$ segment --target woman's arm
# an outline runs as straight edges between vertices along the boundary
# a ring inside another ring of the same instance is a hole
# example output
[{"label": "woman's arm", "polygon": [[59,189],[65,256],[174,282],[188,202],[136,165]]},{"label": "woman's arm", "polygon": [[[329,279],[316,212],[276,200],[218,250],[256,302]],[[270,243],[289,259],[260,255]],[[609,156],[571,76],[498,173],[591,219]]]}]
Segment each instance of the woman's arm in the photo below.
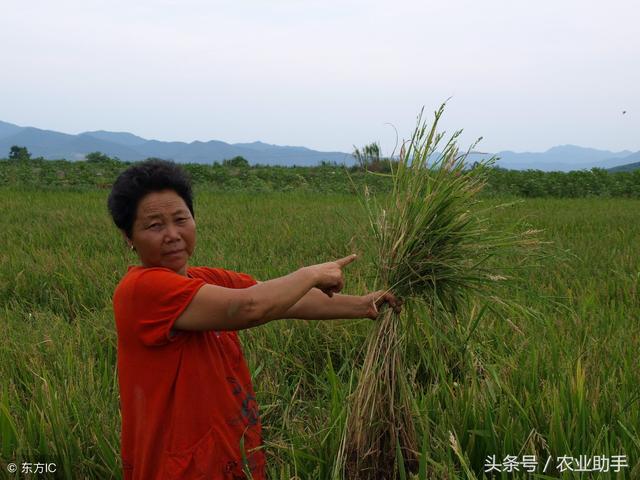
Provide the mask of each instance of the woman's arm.
[{"label": "woman's arm", "polygon": [[282,318],[317,320],[366,318],[374,319],[378,316],[380,307],[386,303],[398,313],[401,311],[402,302],[389,292],[377,291],[361,296],[342,295],[338,294],[329,297],[314,287],[295,304],[284,313]]},{"label": "woman's arm", "polygon": [[285,313],[314,287],[321,290],[321,294],[328,298],[341,290],[344,283],[342,269],[355,259],[354,255],[335,261],[302,268],[288,275],[261,283],[245,289],[232,289],[208,284],[201,287],[183,312],[174,322],[173,329],[182,330],[239,330],[256,326],[280,318],[285,318]]},{"label": "woman's arm", "polygon": [[283,318],[318,320],[335,319],[346,319],[365,318],[369,312],[370,305],[366,305],[366,297],[336,294],[331,297],[329,297],[319,290],[313,288],[296,303],[283,314]]}]

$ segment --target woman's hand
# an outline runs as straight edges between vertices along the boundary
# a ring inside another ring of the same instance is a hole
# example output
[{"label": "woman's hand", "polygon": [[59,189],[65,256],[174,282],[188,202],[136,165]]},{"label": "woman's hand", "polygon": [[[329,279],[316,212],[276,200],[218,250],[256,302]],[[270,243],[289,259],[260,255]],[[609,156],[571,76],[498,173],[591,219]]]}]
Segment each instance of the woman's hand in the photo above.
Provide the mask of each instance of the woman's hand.
[{"label": "woman's hand", "polygon": [[334,293],[339,293],[344,286],[344,280],[342,270],[344,267],[356,259],[357,255],[353,254],[338,260],[321,264],[313,265],[305,268],[309,270],[313,276],[315,284],[314,286],[322,291],[331,298]]},{"label": "woman's hand", "polygon": [[401,313],[403,303],[402,299],[397,298],[393,293],[383,290],[378,290],[380,291],[373,292],[363,296],[364,301],[367,309],[365,317],[375,320],[379,315],[379,313],[383,305],[387,304],[397,314]]}]

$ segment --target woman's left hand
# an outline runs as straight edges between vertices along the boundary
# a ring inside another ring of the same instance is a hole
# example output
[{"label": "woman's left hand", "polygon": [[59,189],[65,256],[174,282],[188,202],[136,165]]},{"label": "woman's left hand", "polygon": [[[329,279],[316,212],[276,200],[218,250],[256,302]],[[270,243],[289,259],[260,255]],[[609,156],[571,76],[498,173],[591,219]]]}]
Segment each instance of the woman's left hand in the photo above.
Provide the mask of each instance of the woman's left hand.
[{"label": "woman's left hand", "polygon": [[381,307],[386,304],[393,309],[396,314],[400,313],[402,309],[403,301],[390,292],[389,291],[379,290],[380,291],[373,292],[363,296],[367,307],[367,311],[363,318],[376,319],[380,312]]}]

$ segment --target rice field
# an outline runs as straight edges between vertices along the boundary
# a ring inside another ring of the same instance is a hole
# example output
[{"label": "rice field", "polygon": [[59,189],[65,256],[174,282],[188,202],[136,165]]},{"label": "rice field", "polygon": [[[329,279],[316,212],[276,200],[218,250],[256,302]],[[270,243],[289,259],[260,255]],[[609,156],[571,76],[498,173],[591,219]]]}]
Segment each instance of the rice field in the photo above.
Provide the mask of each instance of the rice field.
[{"label": "rice field", "polygon": [[[603,478],[640,479],[640,200],[639,199],[528,199],[496,212],[490,222],[498,227],[523,222],[542,230],[541,239],[552,242],[546,256],[517,272],[523,282],[502,293],[532,310],[536,315],[498,315],[491,313],[450,323],[429,317],[420,304],[403,314],[406,329],[414,329],[416,341],[407,345],[406,375],[414,395],[421,478]],[[120,478],[118,393],[116,371],[116,335],[111,306],[112,290],[134,259],[106,214],[107,190],[67,191],[1,189],[0,194],[0,373],[0,478],[29,478],[7,472],[8,463],[55,461],[58,478]],[[338,479],[336,460],[347,421],[349,397],[355,388],[371,320],[307,321],[277,321],[240,334],[259,400],[270,479]],[[346,293],[361,294],[373,287],[375,258],[366,213],[355,196],[304,193],[224,194],[199,189],[195,202],[198,244],[192,264],[215,266],[246,272],[261,280],[278,277],[302,266],[358,253],[360,258],[346,268]],[[575,472],[580,456],[591,460],[591,471]],[[595,457],[610,462],[609,471],[595,471]]]}]

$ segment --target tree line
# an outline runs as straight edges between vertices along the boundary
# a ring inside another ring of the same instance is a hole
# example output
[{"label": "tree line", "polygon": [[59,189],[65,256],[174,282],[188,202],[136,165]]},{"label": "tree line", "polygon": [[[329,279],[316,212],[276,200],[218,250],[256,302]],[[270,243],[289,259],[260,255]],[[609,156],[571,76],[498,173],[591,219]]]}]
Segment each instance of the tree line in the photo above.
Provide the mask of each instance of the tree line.
[{"label": "tree line", "polygon": [[[372,144],[354,151],[355,164],[349,167],[331,162],[322,162],[315,166],[297,167],[250,165],[246,158],[239,156],[210,164],[184,164],[185,169],[190,173],[196,185],[224,191],[246,191],[261,192],[299,190],[342,193],[350,193],[366,184],[371,190],[381,192],[390,191],[392,178],[384,175],[392,172],[396,160],[381,157],[379,146]],[[574,198],[579,197],[617,197],[640,198],[640,169],[629,172],[611,172],[599,168],[567,172],[545,172],[537,170],[517,171],[475,164],[472,168],[487,168],[488,183],[484,195],[495,196]],[[26,147],[12,146],[7,157],[0,162],[0,185],[13,186],[56,187],[91,187],[108,188],[119,173],[131,163],[97,152],[87,154],[84,161],[46,160],[40,157],[34,159]]]}]

